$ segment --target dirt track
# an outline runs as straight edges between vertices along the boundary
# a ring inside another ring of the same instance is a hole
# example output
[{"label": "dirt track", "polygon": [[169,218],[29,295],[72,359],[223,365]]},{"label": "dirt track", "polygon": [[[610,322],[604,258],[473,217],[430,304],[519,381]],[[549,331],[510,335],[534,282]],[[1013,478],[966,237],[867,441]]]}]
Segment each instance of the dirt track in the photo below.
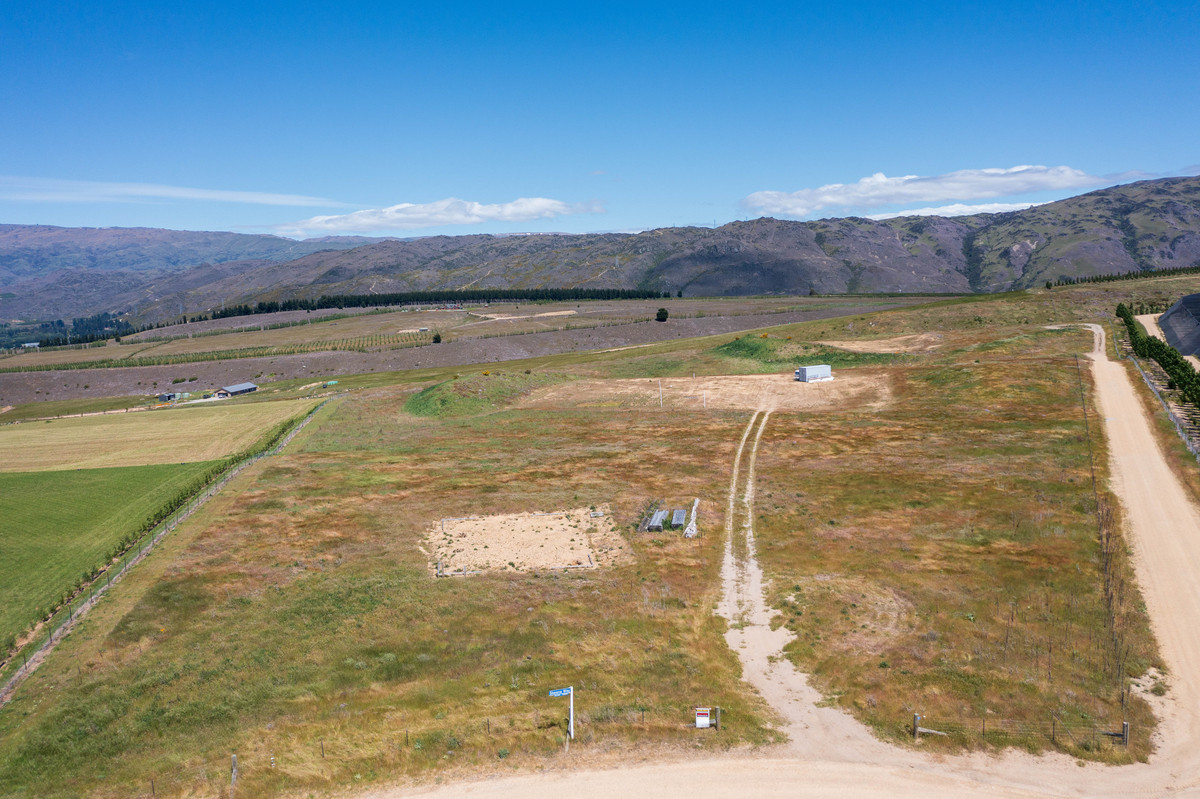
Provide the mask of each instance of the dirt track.
[{"label": "dirt track", "polygon": [[[768,657],[783,640],[774,640],[764,622],[760,573],[753,559],[753,453],[770,414],[763,415],[752,445],[741,503],[747,558],[739,565],[727,545],[720,613],[750,623],[742,630],[732,630],[727,640],[743,658],[746,679],[760,687],[784,719],[792,743],[765,756],[745,752],[665,763],[641,764],[616,770],[571,770],[570,754],[553,766],[562,771],[464,783],[429,790],[395,789],[367,794],[374,799],[430,793],[435,796],[581,798],[633,795],[648,797],[863,797],[928,799],[932,797],[1081,797],[1200,796],[1200,579],[1200,515],[1161,454],[1135,389],[1121,364],[1107,360],[1102,328],[1089,324],[1096,336],[1092,359],[1103,426],[1110,444],[1113,487],[1123,502],[1138,577],[1169,671],[1170,694],[1156,708],[1161,720],[1158,748],[1150,763],[1121,767],[1082,764],[1061,755],[1038,757],[1011,751],[1000,757],[973,755],[938,759],[882,744],[843,713],[812,707],[813,694],[787,662]],[[732,543],[742,454],[760,415],[755,412],[746,428],[732,469],[727,530]]]}]

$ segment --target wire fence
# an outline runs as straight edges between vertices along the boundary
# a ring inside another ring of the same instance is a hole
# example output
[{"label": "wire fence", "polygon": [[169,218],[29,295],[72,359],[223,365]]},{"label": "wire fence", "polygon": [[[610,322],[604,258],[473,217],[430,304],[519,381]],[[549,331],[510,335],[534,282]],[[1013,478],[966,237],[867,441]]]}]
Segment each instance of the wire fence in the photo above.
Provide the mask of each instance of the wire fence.
[{"label": "wire fence", "polygon": [[149,532],[140,544],[127,550],[118,562],[108,565],[103,574],[66,603],[64,607],[49,620],[41,634],[44,638],[35,647],[31,641],[0,670],[0,675],[9,674],[0,688],[0,705],[6,704],[22,680],[37,667],[83,615],[92,608],[108,589],[148,555],[159,542],[190,517],[246,468],[263,459],[278,454],[314,417],[317,412],[331,400],[344,395],[337,395],[324,400],[316,406],[276,444],[268,450],[252,455],[232,466],[222,475]]},{"label": "wire fence", "polygon": [[[569,748],[567,711],[564,700],[549,700],[545,710],[477,717],[467,722],[430,722],[428,713],[420,719],[397,718],[393,711],[384,716],[370,709],[359,710],[340,705],[331,711],[337,723],[326,726],[326,734],[300,740],[288,735],[246,743],[225,755],[191,760],[144,771],[146,776],[125,795],[133,799],[168,796],[247,797],[285,792],[286,784],[310,785],[316,780],[329,787],[361,785],[360,778],[428,774],[431,768],[444,767],[457,759],[503,761],[510,758],[543,757]],[[652,735],[665,731],[676,733],[693,729],[696,735],[722,735],[720,727],[695,728],[695,706],[667,705],[577,708],[574,746],[614,737],[631,729]]]},{"label": "wire fence", "polygon": [[1128,722],[1106,726],[1099,723],[1082,721],[1069,723],[1060,717],[1053,716],[1045,720],[1019,720],[982,717],[970,720],[929,719],[916,715],[912,728],[913,738],[934,737],[947,740],[961,746],[969,746],[982,743],[1000,747],[1033,743],[1047,744],[1054,748],[1069,751],[1094,752],[1128,748],[1130,731]]}]

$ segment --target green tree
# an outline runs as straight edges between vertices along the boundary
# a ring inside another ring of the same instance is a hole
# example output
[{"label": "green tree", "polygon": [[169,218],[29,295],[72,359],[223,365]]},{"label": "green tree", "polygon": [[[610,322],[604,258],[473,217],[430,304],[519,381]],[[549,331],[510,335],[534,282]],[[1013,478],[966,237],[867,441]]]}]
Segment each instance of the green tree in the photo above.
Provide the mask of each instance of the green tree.
[{"label": "green tree", "polygon": [[668,310],[665,308],[659,308],[656,315],[656,321],[663,322],[667,321],[669,314]]}]

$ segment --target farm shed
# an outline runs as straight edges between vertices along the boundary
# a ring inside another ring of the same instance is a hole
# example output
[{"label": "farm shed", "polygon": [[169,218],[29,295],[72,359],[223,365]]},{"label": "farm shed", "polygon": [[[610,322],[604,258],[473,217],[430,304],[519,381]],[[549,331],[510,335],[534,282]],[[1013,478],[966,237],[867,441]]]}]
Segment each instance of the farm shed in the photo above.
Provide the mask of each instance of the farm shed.
[{"label": "farm shed", "polygon": [[672,512],[671,525],[674,528],[678,528],[686,525],[687,514],[685,509],[677,509]]},{"label": "farm shed", "polygon": [[227,393],[228,396],[234,396],[251,393],[257,391],[258,387],[254,383],[246,382],[225,387],[217,392],[219,397],[222,391]]},{"label": "farm shed", "polygon": [[813,382],[833,379],[830,365],[814,365],[812,366],[802,366],[795,370],[794,377],[795,381],[808,382]]},{"label": "farm shed", "polygon": [[647,530],[652,531],[662,531],[669,511],[661,510],[654,513],[647,527]]}]

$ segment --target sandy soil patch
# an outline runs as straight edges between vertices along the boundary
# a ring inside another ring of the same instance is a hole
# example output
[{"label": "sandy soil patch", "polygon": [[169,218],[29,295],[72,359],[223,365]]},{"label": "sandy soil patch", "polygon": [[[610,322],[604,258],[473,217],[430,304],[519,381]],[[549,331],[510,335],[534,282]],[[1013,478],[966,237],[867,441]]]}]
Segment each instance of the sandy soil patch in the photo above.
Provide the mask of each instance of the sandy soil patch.
[{"label": "sandy soil patch", "polygon": [[845,341],[823,341],[818,343],[854,352],[865,353],[901,353],[931,351],[942,344],[942,336],[929,333],[922,333],[885,339]]},{"label": "sandy soil patch", "polygon": [[5,413],[13,409],[14,406],[10,405],[6,405],[2,407],[0,407],[0,414]]},{"label": "sandy soil patch", "polygon": [[546,388],[532,393],[520,404],[524,407],[548,408],[567,407],[659,407],[661,385],[662,407],[678,409],[761,409],[817,411],[828,409],[844,410],[856,407],[876,410],[891,402],[892,392],[887,373],[856,370],[852,372],[835,372],[833,381],[806,383],[794,381],[792,374],[699,376],[694,378],[651,378],[575,381]]},{"label": "sandy soil patch", "polygon": [[626,554],[625,543],[618,531],[608,505],[586,508],[546,513],[526,513],[439,520],[428,532],[426,549],[432,557],[431,570],[440,561],[443,573],[506,570],[522,571],[571,567],[587,568],[610,565]]}]

